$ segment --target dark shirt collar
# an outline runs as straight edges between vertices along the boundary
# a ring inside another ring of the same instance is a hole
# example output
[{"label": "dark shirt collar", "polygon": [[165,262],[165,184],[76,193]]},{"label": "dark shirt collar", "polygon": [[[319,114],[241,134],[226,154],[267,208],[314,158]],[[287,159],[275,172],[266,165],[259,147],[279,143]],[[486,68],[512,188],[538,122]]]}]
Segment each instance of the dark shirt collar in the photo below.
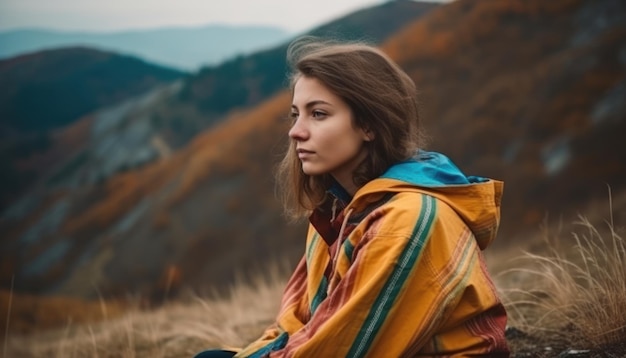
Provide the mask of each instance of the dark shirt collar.
[{"label": "dark shirt collar", "polygon": [[309,218],[310,223],[314,226],[316,230],[329,246],[337,239],[344,216],[343,211],[352,199],[349,193],[337,182],[333,179],[331,186],[327,191],[327,199],[317,208],[313,211]]}]

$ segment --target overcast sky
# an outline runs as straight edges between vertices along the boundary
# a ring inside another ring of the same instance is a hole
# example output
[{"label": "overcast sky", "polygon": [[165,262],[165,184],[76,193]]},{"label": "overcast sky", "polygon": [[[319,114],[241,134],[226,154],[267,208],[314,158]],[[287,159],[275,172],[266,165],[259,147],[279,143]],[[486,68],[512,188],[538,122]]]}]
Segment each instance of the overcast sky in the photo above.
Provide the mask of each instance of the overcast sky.
[{"label": "overcast sky", "polygon": [[356,10],[385,2],[380,0],[308,0],[304,1],[292,0],[0,0],[0,30],[20,28],[46,28],[64,30],[113,31],[171,26],[193,26],[211,24],[256,25],[271,25],[293,32],[301,32]]}]

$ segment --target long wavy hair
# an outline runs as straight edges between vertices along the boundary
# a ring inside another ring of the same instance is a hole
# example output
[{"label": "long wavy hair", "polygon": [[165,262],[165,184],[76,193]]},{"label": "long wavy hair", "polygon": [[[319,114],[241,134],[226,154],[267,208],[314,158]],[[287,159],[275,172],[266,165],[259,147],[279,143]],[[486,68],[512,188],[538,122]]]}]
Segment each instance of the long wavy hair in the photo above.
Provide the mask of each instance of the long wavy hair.
[{"label": "long wavy hair", "polygon": [[[422,143],[422,137],[419,122],[417,92],[414,82],[400,67],[381,51],[374,47],[363,43],[342,43],[318,40],[314,38],[307,37],[298,39],[291,43],[287,51],[287,61],[291,69],[290,80],[292,94],[296,81],[303,76],[317,79],[336,95],[346,102],[352,111],[354,125],[358,128],[366,129],[374,134],[374,140],[366,142],[367,156],[354,173],[353,181],[359,187],[378,177],[393,164],[403,161],[413,156]],[[327,191],[333,181],[329,174],[311,176],[303,173],[301,163],[296,153],[294,140],[290,140],[289,145],[284,157],[277,170],[278,191],[281,196],[286,215],[294,220],[305,216],[328,199]]]}]

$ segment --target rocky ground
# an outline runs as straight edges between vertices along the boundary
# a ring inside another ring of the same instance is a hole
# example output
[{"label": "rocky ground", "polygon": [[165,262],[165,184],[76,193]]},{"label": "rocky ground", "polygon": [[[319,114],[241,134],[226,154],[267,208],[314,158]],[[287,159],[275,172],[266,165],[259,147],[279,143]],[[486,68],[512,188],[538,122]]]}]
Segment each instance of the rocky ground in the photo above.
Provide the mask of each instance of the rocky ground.
[{"label": "rocky ground", "polygon": [[561,358],[609,358],[626,357],[626,336],[624,342],[609,346],[592,348],[586,347],[578,347],[572,346],[565,340],[554,335],[532,335],[514,327],[509,327],[506,332],[506,336],[512,353],[511,358],[533,357],[542,358],[554,357]]}]

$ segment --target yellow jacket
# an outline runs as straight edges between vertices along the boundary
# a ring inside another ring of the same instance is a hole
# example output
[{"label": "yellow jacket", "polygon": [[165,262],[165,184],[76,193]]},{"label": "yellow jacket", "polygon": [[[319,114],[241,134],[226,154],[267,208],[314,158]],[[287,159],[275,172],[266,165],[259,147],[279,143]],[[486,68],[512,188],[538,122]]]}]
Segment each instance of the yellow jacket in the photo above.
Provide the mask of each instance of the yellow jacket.
[{"label": "yellow jacket", "polygon": [[338,186],[331,190],[335,200],[319,208],[311,215],[305,254],[286,287],[277,321],[260,338],[238,353],[235,357],[387,357],[470,356],[508,357],[509,353],[505,338],[506,313],[487,271],[481,252],[495,237],[499,223],[502,182],[476,177],[466,177],[443,155],[432,152],[421,152],[415,158],[392,167],[380,177],[366,184],[351,198]]}]

